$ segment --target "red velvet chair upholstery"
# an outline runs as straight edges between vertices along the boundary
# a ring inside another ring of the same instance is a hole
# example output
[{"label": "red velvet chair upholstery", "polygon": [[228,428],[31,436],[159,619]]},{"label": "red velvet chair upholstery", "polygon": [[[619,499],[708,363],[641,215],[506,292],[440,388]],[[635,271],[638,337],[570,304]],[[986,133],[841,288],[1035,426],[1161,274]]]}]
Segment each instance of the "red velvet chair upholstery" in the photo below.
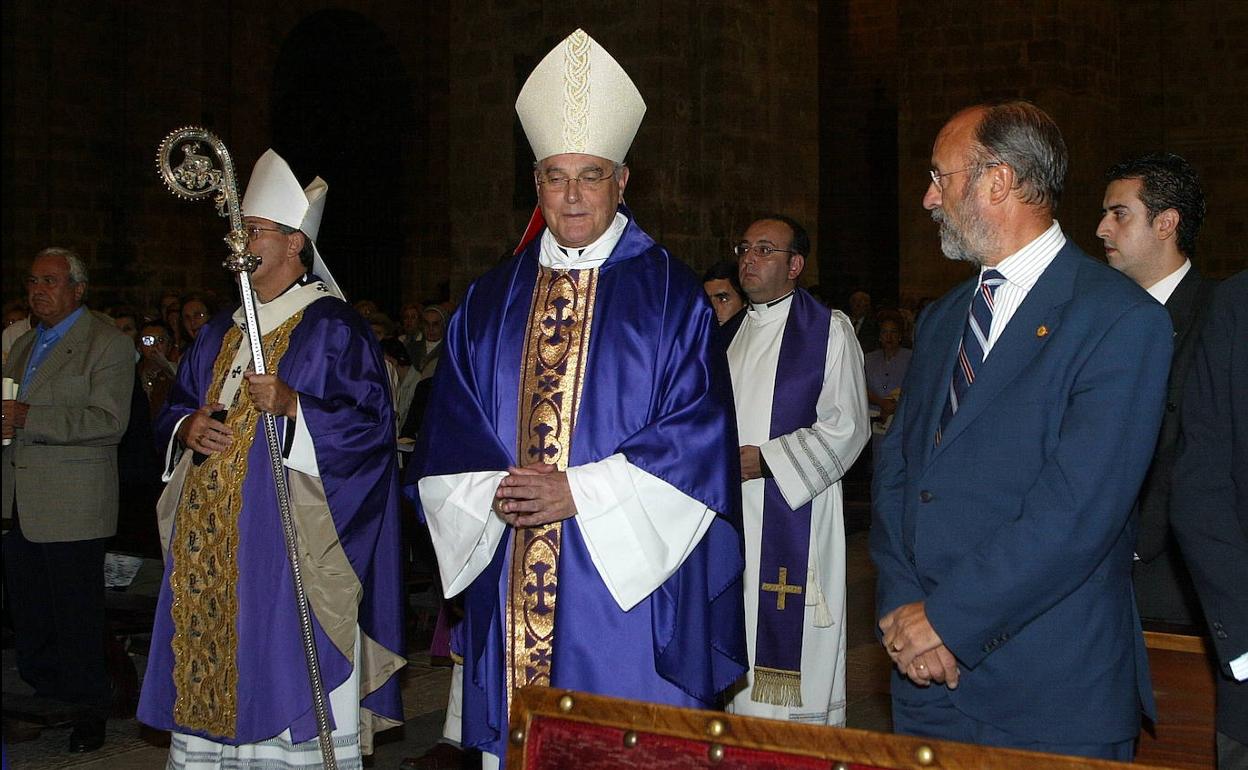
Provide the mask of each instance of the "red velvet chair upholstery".
[{"label": "red velvet chair upholstery", "polygon": [[533,687],[520,691],[513,702],[508,767],[512,770],[639,770],[643,768],[739,770],[894,770],[997,770],[1015,768],[1034,770],[1140,770],[1145,766],[930,740],[848,729],[830,728],[671,707],[575,692]]}]

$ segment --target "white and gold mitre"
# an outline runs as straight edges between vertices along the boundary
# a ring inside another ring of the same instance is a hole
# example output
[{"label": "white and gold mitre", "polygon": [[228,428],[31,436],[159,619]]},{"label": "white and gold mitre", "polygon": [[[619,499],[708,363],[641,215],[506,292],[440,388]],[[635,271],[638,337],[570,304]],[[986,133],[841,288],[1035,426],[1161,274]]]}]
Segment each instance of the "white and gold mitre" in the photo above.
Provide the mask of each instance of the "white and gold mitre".
[{"label": "white and gold mitre", "polygon": [[550,52],[532,72],[522,89],[516,102],[516,110],[537,160],[565,153],[577,153],[597,156],[620,163],[624,161],[647,108],[641,95],[627,74],[614,58],[581,29],[577,29]]},{"label": "white and gold mitre", "polygon": [[257,162],[248,181],[242,202],[242,214],[266,219],[301,231],[312,243],[314,255],[313,272],[325,282],[333,294],[343,298],[342,293],[321,257],[316,242],[323,214],[328,184],[318,176],[306,188],[302,187],[286,162],[273,149],[268,149]]}]

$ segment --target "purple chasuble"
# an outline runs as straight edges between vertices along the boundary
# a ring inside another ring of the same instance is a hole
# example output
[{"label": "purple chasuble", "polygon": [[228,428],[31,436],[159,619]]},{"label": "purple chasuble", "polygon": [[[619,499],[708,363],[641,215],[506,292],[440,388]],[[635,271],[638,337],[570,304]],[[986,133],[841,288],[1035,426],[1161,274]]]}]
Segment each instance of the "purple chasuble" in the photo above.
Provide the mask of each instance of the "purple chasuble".
[{"label": "purple chasuble", "polygon": [[[622,453],[632,465],[662,479],[719,514],[679,569],[648,597],[627,612],[620,609],[595,568],[575,517],[562,521],[551,685],[681,706],[707,707],[745,671],[739,469],[734,412],[726,356],[714,339],[715,320],[695,276],[638,228],[631,219],[612,255],[600,268],[585,378],[568,464],[576,467]],[[534,239],[517,255],[476,281],[448,325],[445,345],[405,491],[419,507],[417,483],[421,476],[504,470],[515,462],[521,359],[539,262],[540,239]],[[455,634],[464,658],[463,744],[505,756],[507,727],[502,618],[512,540],[510,531],[502,540],[491,563],[465,592],[465,618]]]},{"label": "purple chasuble", "polygon": [[[794,510],[788,506],[774,478],[765,479],[761,541],[758,608],[752,700],[795,707],[801,705],[800,677],[811,524],[811,501]],[[817,401],[822,390],[831,312],[800,287],[794,293],[780,347],[776,371],[769,436],[773,439],[812,425],[817,420]]]},{"label": "purple chasuble", "polygon": [[[320,477],[340,544],[363,590],[356,610],[360,633],[398,656],[404,655],[401,539],[394,417],[384,364],[374,337],[357,312],[341,300],[326,296],[307,306],[276,369],[279,377],[299,393],[300,405],[315,447]],[[150,655],[137,717],[154,728],[193,734],[218,742],[240,745],[273,738],[289,727],[294,743],[317,736],[293,590],[263,428],[258,423],[241,489],[242,505],[238,515],[236,654],[238,701],[235,735],[229,739],[184,727],[174,721],[175,686],[169,562],[159,598]],[[160,447],[166,446],[179,419],[199,409],[210,388],[214,364],[231,321],[232,308],[215,316],[201,331],[179,367],[177,380],[154,427]],[[313,624],[326,693],[347,680],[353,664],[327,637],[313,612]],[[397,676],[392,673],[377,689],[361,694],[361,706],[387,718],[403,721]],[[279,417],[279,432],[294,430],[293,422]]]}]

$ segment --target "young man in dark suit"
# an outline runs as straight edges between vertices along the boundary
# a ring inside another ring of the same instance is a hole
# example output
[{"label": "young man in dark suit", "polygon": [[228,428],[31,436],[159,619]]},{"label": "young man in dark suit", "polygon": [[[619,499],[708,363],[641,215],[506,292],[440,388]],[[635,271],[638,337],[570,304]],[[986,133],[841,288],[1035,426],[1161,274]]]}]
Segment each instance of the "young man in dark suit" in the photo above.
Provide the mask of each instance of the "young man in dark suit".
[{"label": "young man in dark suit", "polygon": [[1125,274],[1166,307],[1174,328],[1174,345],[1160,434],[1146,479],[1136,503],[1139,529],[1133,573],[1137,603],[1143,620],[1190,626],[1200,621],[1199,603],[1169,526],[1173,469],[1178,447],[1182,398],[1196,342],[1210,303],[1215,282],[1201,275],[1193,264],[1197,237],[1206,208],[1197,173],[1186,160],[1174,154],[1158,153],[1126,160],[1110,169],[1097,236],[1102,239],[1108,264]]}]

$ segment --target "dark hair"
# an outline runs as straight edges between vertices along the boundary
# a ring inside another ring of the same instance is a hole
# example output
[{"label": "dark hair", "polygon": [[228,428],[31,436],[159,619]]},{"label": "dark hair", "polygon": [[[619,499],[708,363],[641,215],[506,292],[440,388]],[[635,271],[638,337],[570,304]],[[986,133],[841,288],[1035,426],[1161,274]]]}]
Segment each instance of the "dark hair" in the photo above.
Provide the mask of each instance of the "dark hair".
[{"label": "dark hair", "polygon": [[169,325],[165,322],[160,320],[146,320],[139,325],[140,334],[144,328],[151,327],[159,327],[165,334],[168,341],[172,344],[174,343],[173,332]]},{"label": "dark hair", "polygon": [[768,220],[781,222],[789,227],[793,235],[790,247],[793,251],[805,257],[810,257],[811,244],[809,236],[804,227],[792,218],[781,214],[770,214],[756,218],[755,222]]},{"label": "dark hair", "polygon": [[379,344],[384,355],[388,355],[394,358],[400,366],[411,366],[412,362],[406,346],[395,337],[386,337],[381,340]]},{"label": "dark hair", "polygon": [[716,263],[706,270],[702,278],[702,282],[706,283],[713,280],[728,280],[742,303],[747,301],[739,280],[739,272],[737,263],[731,260],[723,260]]},{"label": "dark hair", "polygon": [[877,314],[877,323],[881,325],[887,322],[898,324],[899,330],[904,329],[905,323],[904,317],[897,309],[889,308],[881,309]]},{"label": "dark hair", "polygon": [[1198,175],[1193,167],[1181,156],[1159,152],[1127,159],[1113,166],[1106,174],[1106,182],[1138,178],[1141,182],[1139,198],[1146,208],[1150,225],[1158,214],[1168,209],[1175,209],[1180,217],[1177,233],[1178,249],[1189,258],[1195,254],[1197,236],[1206,212],[1205,200]]},{"label": "dark hair", "polygon": [[216,311],[215,305],[210,297],[204,294],[192,292],[184,295],[180,298],[179,304],[180,309],[185,308],[186,304],[197,301],[203,304],[208,318],[212,317]]},{"label": "dark hair", "polygon": [[122,318],[131,318],[137,326],[141,326],[144,316],[138,312],[135,308],[123,305],[119,305],[108,308],[107,315],[114,320],[119,320]]},{"label": "dark hair", "polygon": [[311,272],[314,265],[314,245],[311,239],[307,235],[297,228],[284,225],[280,223],[275,223],[284,234],[288,235],[298,232],[303,236],[303,245],[299,254],[300,261],[305,270]]},{"label": "dark hair", "polygon": [[984,113],[974,133],[974,140],[980,146],[976,152],[978,164],[972,172],[972,181],[980,176],[989,161],[1001,161],[1014,170],[1024,203],[1045,206],[1051,211],[1056,209],[1061,197],[1068,164],[1067,150],[1060,131],[1050,116],[1038,107],[1026,101],[1017,100],[984,105]]}]

